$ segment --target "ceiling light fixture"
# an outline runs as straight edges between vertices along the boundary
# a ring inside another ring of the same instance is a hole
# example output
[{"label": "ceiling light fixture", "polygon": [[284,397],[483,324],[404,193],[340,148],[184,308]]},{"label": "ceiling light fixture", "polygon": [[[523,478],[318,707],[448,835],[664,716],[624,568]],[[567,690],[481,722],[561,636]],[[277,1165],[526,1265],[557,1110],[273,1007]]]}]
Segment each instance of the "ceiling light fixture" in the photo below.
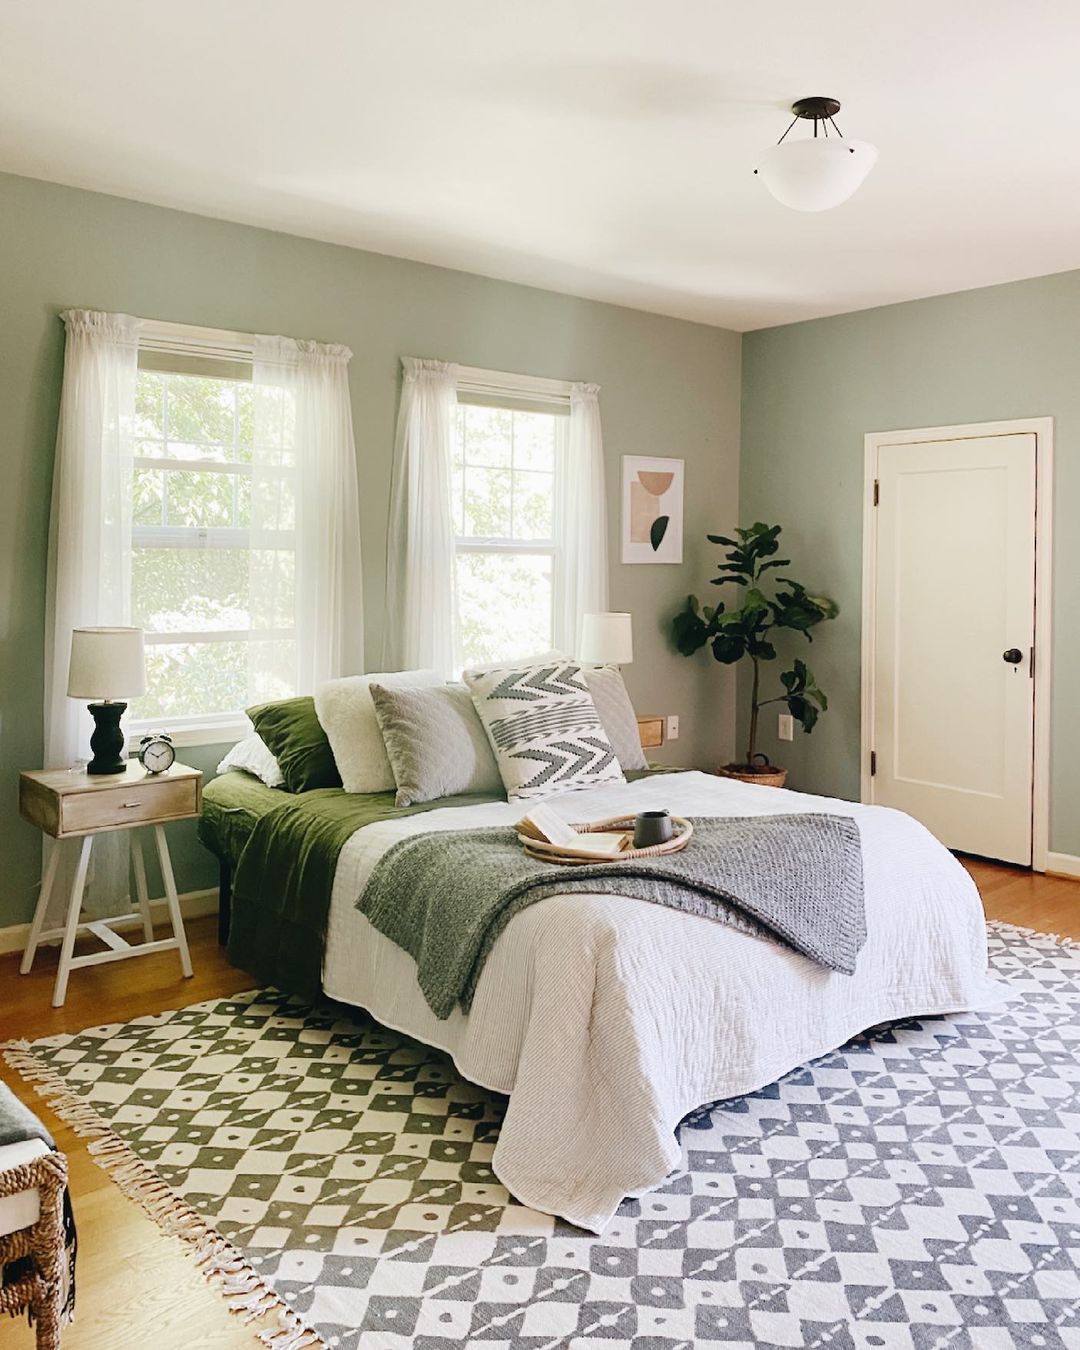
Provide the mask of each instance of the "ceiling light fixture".
[{"label": "ceiling light fixture", "polygon": [[[823,97],[802,98],[792,105],[793,119],[779,142],[764,153],[754,173],[759,175],[774,198],[791,209],[807,212],[816,212],[834,208],[850,198],[864,181],[877,159],[877,148],[865,141],[844,139],[833,119],[841,105],[836,99]],[[788,134],[800,119],[813,120],[813,138],[787,141]],[[836,135],[829,135],[830,124]]]}]

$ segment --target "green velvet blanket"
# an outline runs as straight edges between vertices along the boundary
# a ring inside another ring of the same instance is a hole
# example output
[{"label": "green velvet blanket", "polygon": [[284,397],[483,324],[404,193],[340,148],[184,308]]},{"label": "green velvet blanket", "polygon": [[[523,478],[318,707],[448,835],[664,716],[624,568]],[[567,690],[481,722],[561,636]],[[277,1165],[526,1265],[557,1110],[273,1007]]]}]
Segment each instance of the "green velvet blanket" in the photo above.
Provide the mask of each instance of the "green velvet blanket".
[{"label": "green velvet blanket", "polygon": [[[321,993],[322,958],[333,883],[340,851],[357,828],[380,821],[419,814],[446,807],[470,805],[498,799],[477,795],[461,795],[405,808],[396,808],[393,791],[371,794],[347,794],[340,788],[315,789],[296,794],[270,789],[245,773],[227,773],[207,786],[198,830],[201,841],[232,868],[232,911],[228,949],[230,960],[262,982],[313,1000]],[[627,772],[628,781],[678,769],[666,768]]]},{"label": "green velvet blanket", "polygon": [[[313,1000],[320,996],[322,959],[333,882],[340,850],[358,828],[379,821],[417,814],[447,806],[468,805],[495,799],[476,795],[464,795],[406,808],[394,806],[395,793],[351,794],[332,788],[282,795],[281,804],[259,816],[235,860],[228,953],[232,963],[252,973],[260,981]],[[201,829],[205,844],[214,845]]]}]

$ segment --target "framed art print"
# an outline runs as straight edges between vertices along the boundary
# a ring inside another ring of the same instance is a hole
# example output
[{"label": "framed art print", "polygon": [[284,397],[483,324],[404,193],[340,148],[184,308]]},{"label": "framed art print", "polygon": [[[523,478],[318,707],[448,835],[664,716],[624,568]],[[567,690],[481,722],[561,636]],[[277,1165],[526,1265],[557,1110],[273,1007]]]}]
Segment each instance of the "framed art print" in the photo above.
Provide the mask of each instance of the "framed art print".
[{"label": "framed art print", "polygon": [[622,563],[627,564],[658,563],[681,563],[683,550],[684,459],[637,456],[623,456],[622,461]]}]

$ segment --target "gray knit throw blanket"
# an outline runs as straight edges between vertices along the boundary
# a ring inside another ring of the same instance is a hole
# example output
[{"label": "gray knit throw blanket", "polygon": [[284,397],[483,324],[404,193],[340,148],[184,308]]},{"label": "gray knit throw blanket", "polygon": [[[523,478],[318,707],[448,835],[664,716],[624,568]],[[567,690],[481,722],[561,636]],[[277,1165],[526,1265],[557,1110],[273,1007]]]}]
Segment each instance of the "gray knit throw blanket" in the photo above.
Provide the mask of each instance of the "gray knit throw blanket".
[{"label": "gray knit throw blanket", "polygon": [[526,856],[512,827],[414,834],[391,846],[377,863],[356,905],[372,925],[416,959],[420,988],[436,1016],[445,1019],[459,1003],[467,1012],[485,961],[497,937],[517,911],[544,898],[571,893],[614,894],[694,914],[785,945],[827,968],[850,976],[866,937],[861,848],[858,827],[849,817],[810,813],[759,817],[694,819],[694,836],[682,853],[568,868]]}]

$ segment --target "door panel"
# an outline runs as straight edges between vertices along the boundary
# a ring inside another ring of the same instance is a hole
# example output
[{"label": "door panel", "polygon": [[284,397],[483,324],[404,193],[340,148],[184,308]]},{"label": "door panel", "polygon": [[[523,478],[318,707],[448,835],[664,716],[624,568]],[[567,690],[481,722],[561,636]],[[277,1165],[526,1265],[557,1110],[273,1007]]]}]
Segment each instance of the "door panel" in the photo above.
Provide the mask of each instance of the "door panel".
[{"label": "door panel", "polygon": [[[1024,864],[1031,862],[1033,686],[1030,655],[1034,629],[1036,436],[1023,434],[879,446],[874,665],[874,744],[877,772],[871,781],[873,801],[904,810],[924,822],[948,847]],[[1006,663],[1002,654],[1015,647],[1023,654],[1019,664]]]}]

